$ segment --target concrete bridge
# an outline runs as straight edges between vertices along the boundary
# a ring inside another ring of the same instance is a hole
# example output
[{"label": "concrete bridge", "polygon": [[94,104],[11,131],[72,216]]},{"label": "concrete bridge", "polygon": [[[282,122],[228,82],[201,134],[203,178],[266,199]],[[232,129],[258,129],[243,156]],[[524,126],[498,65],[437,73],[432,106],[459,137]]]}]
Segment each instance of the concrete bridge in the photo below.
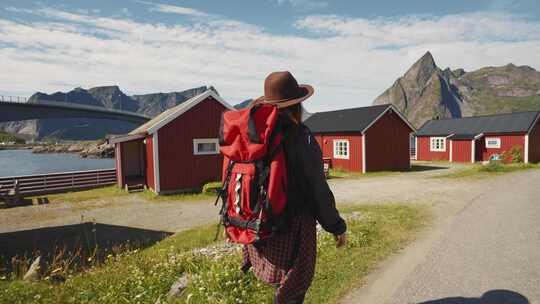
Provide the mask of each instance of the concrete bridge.
[{"label": "concrete bridge", "polygon": [[133,112],[127,111],[107,109],[107,108],[83,105],[74,103],[61,102],[44,100],[39,100],[36,102],[29,103],[25,97],[0,96],[0,122],[18,121],[34,119],[61,118],[90,118],[118,120],[130,122],[138,124],[142,124],[151,119],[151,117]]}]

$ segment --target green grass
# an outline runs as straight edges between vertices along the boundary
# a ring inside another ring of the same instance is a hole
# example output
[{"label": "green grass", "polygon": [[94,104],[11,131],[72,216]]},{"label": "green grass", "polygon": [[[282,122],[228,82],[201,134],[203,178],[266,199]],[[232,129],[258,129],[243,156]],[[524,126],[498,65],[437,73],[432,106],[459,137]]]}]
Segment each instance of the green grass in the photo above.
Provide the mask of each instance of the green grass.
[{"label": "green grass", "polygon": [[371,172],[363,173],[359,172],[351,171],[341,168],[331,168],[329,172],[329,178],[362,178],[377,177],[397,175],[401,174],[405,174],[409,172],[417,172],[429,170],[435,168],[430,163],[442,164],[449,163],[444,161],[434,161],[429,163],[418,163],[412,164],[410,169],[406,170],[385,171]]},{"label": "green grass", "polygon": [[216,196],[214,194],[210,194],[197,192],[193,192],[181,193],[166,195],[158,195],[153,192],[149,190],[146,190],[141,193],[136,194],[149,201],[160,202],[183,201],[197,201],[215,199]]},{"label": "green grass", "polygon": [[402,172],[403,171],[388,171],[370,172],[364,173],[346,170],[347,169],[337,168],[331,168],[329,174],[329,178],[363,178],[370,177],[385,176],[398,174]]},{"label": "green grass", "polygon": [[116,186],[109,186],[94,189],[47,195],[39,196],[40,197],[47,197],[51,203],[52,202],[79,203],[99,199],[129,196],[137,196],[151,202],[172,201],[190,201],[209,200],[215,198],[217,195],[210,193],[204,193],[198,192],[182,193],[167,195],[158,195],[150,190],[146,190],[142,192],[129,194],[125,190],[121,189]]},{"label": "green grass", "polygon": [[[144,250],[125,253],[109,258],[104,264],[89,271],[69,277],[65,283],[54,284],[43,281],[32,283],[15,280],[0,280],[0,303],[147,303],[166,302],[165,296],[171,285],[177,278],[184,274],[188,275],[190,282],[179,303],[271,303],[273,289],[257,281],[251,272],[245,276],[239,269],[241,259],[240,252],[236,250],[231,253],[211,256],[192,253],[192,249],[212,245],[216,226],[206,226],[176,234]],[[429,214],[426,207],[407,205],[393,205],[375,206],[371,205],[345,208],[347,212],[359,211],[362,215],[357,219],[348,222],[349,230],[349,242],[346,248],[340,250],[336,249],[332,236],[324,232],[319,235],[317,264],[315,280],[307,296],[306,303],[334,303],[351,289],[360,285],[364,276],[381,260],[402,248],[429,219]]]},{"label": "green grass", "polygon": [[499,175],[512,172],[533,169],[540,169],[540,164],[527,164],[519,163],[517,164],[498,164],[482,165],[478,164],[467,166],[460,170],[451,173],[434,176],[434,178],[450,178],[454,179],[465,178],[485,178]]},{"label": "green grass", "polygon": [[98,199],[102,198],[106,198],[124,196],[128,195],[127,192],[115,186],[109,186],[87,190],[70,192],[57,194],[45,195],[39,197],[47,197],[50,202],[58,202],[75,203]]}]

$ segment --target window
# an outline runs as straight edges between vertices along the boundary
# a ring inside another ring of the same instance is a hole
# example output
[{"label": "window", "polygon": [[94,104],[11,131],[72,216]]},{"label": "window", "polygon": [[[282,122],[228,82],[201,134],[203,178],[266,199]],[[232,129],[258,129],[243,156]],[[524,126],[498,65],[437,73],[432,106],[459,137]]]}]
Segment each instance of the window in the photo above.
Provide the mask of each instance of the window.
[{"label": "window", "polygon": [[347,140],[335,140],[333,141],[334,145],[334,158],[343,159],[349,159],[349,141]]},{"label": "window", "polygon": [[194,153],[194,155],[205,155],[218,154],[219,152],[219,142],[217,138],[210,138],[208,139],[193,139]]},{"label": "window", "polygon": [[446,138],[444,137],[431,137],[430,140],[431,144],[430,147],[430,151],[435,152],[445,152],[446,150]]},{"label": "window", "polygon": [[486,148],[500,148],[501,146],[501,142],[500,138],[493,138],[487,137],[485,140]]}]

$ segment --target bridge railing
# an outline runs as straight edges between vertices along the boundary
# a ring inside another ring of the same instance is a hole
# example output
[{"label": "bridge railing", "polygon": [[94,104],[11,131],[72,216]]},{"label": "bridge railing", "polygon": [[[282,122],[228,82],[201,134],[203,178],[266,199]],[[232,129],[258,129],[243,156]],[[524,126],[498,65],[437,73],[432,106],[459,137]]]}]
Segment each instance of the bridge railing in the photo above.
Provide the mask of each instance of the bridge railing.
[{"label": "bridge railing", "polygon": [[21,103],[25,103],[29,100],[28,99],[27,97],[13,96],[0,95],[0,101],[3,102],[8,102]]},{"label": "bridge railing", "polygon": [[35,175],[0,177],[0,196],[6,195],[13,187],[16,181],[18,181],[19,187],[19,193],[24,196],[41,195],[87,189],[95,188],[115,184],[116,182],[116,169],[104,169],[102,170],[95,170],[55,173]]}]

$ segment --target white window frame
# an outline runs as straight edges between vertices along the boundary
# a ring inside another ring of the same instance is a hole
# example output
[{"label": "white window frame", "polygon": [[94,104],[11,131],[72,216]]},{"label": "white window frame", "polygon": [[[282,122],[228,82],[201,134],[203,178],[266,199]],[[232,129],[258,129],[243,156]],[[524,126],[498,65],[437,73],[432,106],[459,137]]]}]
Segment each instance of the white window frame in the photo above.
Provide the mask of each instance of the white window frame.
[{"label": "white window frame", "polygon": [[[430,137],[430,151],[433,152],[446,152],[446,137]],[[437,141],[442,141],[442,143],[438,149],[434,143]]]},{"label": "white window frame", "polygon": [[[219,154],[219,139],[217,138],[201,138],[197,139],[193,139],[193,154],[196,155],[212,155]],[[213,151],[198,151],[198,144],[206,144],[208,143],[215,144],[216,149]]]},{"label": "white window frame", "polygon": [[[333,141],[333,157],[337,159],[349,159],[350,155],[350,145],[349,140],[345,139],[336,139],[334,140]],[[337,153],[339,144],[346,144],[345,154],[344,155],[340,154]]]},{"label": "white window frame", "polygon": [[[485,147],[488,149],[500,149],[501,147],[501,138],[497,137],[486,137],[485,140]],[[495,141],[497,143],[494,145],[489,145],[490,140],[491,141]]]}]

